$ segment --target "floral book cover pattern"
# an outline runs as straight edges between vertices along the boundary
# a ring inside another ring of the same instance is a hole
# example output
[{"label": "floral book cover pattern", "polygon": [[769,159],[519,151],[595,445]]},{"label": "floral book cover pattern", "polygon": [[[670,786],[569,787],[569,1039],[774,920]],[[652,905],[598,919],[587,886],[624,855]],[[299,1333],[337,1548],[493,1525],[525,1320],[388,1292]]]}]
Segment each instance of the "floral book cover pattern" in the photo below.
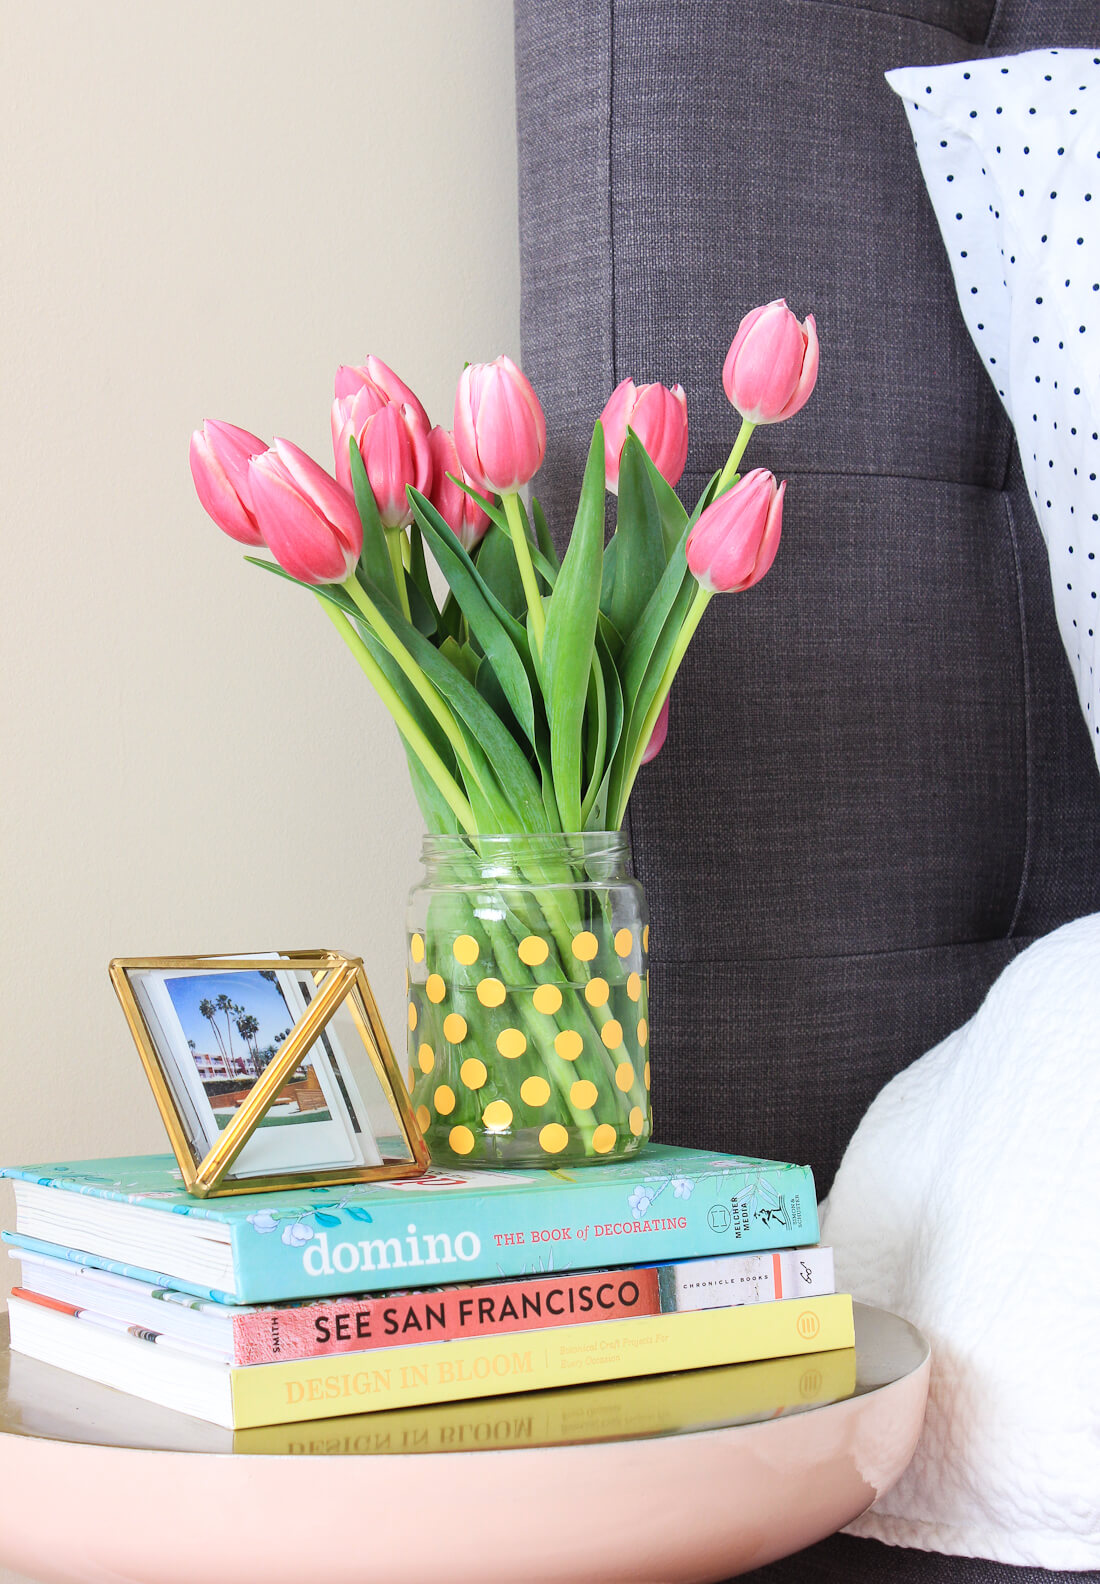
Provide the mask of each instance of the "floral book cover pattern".
[{"label": "floral book cover pattern", "polygon": [[168,1155],[6,1168],[0,1175],[47,1187],[223,1224],[230,1233],[236,1282],[233,1301],[252,1303],[625,1264],[681,1259],[813,1244],[819,1236],[813,1174],[807,1166],[652,1144],[635,1159],[588,1169],[511,1172],[429,1171],[424,1178],[330,1188],[299,1189],[209,1202],[185,1194],[174,1159]]}]

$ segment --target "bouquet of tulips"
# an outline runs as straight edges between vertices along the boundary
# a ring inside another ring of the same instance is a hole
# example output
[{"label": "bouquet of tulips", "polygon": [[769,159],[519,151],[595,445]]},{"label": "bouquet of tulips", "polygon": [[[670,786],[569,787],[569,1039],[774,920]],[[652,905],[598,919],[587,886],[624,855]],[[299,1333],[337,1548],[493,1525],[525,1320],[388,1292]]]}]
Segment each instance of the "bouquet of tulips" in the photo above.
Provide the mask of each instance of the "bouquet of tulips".
[{"label": "bouquet of tulips", "polygon": [[[522,371],[507,357],[465,367],[458,382],[453,431],[433,426],[416,395],[378,358],[338,370],[332,414],[335,478],[287,439],[268,445],[249,431],[210,420],[191,438],[190,465],[201,503],[226,534],[273,557],[255,563],[310,588],[388,708],[405,744],[415,792],[429,830],[472,834],[619,829],[638,770],[665,741],[670,685],[712,595],[748,589],[767,573],[779,544],[784,488],[763,468],[739,478],[738,466],[755,425],[783,421],[803,407],[817,379],[818,349],[813,315],[801,324],[782,300],[754,309],[742,321],[724,362],[723,388],[743,421],[730,454],[689,515],[673,490],[685,467],[688,435],[686,393],[678,386],[619,384],[595,426],[572,534],[560,561],[537,499],[526,508],[520,494],[545,459],[546,423],[538,398]],[[617,526],[605,547],[605,490],[618,496]],[[431,553],[450,591],[440,602],[429,578],[426,551]]]},{"label": "bouquet of tulips", "polygon": [[[520,497],[545,458],[546,421],[531,383],[508,357],[465,367],[458,382],[452,431],[433,425],[415,394],[378,358],[338,370],[332,414],[335,477],[286,439],[267,445],[246,430],[210,420],[191,438],[191,469],[202,505],[230,536],[271,556],[252,561],[311,590],[398,725],[428,832],[468,842],[472,861],[484,853],[488,839],[618,831],[639,769],[665,742],[670,687],[712,595],[749,589],[768,572],[779,544],[785,487],[763,468],[739,476],[740,461],[755,425],[782,421],[801,410],[816,382],[819,352],[813,316],[800,323],[782,300],[753,309],[742,321],[725,360],[722,383],[742,422],[728,458],[689,513],[674,492],[687,462],[688,424],[684,390],[623,380],[595,425],[571,535],[560,559],[537,499]],[[566,879],[541,850],[530,878],[539,888],[527,903],[449,903],[439,942],[410,934],[410,1048],[418,1112],[435,1154],[492,1160],[486,1138],[507,1136],[529,1110],[543,1151],[571,1159],[637,1147],[648,1135],[648,1063],[642,949],[610,916],[609,902],[564,895]],[[616,527],[605,545],[606,492],[617,496]],[[494,1075],[482,1057],[496,1050],[509,1072]],[[623,1017],[637,1033],[637,1051],[627,1052]]]}]

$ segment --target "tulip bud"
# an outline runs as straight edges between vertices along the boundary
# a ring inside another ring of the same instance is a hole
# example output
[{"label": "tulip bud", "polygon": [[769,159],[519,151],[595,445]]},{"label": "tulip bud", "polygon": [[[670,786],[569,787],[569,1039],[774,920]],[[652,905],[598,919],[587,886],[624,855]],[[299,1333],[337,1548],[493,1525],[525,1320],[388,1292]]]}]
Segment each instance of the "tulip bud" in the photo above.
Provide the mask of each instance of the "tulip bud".
[{"label": "tulip bud", "polygon": [[208,420],[192,435],[189,451],[191,473],[201,504],[219,527],[239,542],[254,546],[262,546],[263,540],[252,508],[249,490],[248,467],[250,458],[266,450],[266,443],[247,431],[219,421]]},{"label": "tulip bud", "polygon": [[375,401],[375,410],[388,403],[412,407],[427,429],[431,427],[427,412],[411,389],[379,358],[372,355],[367,357],[364,367],[342,366],[337,370],[334,395],[337,400],[364,390],[369,391]]},{"label": "tulip bud", "polygon": [[437,425],[431,432],[429,438],[433,468],[433,480],[429,499],[468,553],[472,552],[488,530],[491,522],[484,510],[447,475],[465,478],[458,456],[452,433]]},{"label": "tulip bud", "polygon": [[296,446],[285,440],[276,439],[271,447],[249,463],[249,485],[254,512],[265,542],[280,565],[294,577],[308,584],[342,583],[351,575],[362,550],[362,530],[354,500],[328,473]]},{"label": "tulip bud", "polygon": [[650,762],[660,751],[667,737],[670,694],[666,696],[656,720],[646,748],[639,763],[644,764]]},{"label": "tulip bud", "polygon": [[658,471],[670,486],[675,486],[682,476],[687,456],[688,434],[686,395],[681,386],[676,385],[670,389],[655,383],[636,387],[632,379],[626,379],[617,386],[601,414],[605,444],[605,468],[607,488],[617,495],[620,461],[628,427],[634,431]]},{"label": "tulip bud", "polygon": [[332,422],[335,444],[337,479],[346,490],[353,494],[348,441],[354,439],[361,454],[382,523],[388,529],[404,528],[412,519],[413,513],[405,491],[410,484],[426,495],[432,482],[432,461],[428,436],[429,432],[416,409],[389,403],[374,411],[369,411],[375,399],[372,394],[363,390],[350,397],[339,398],[334,402]]},{"label": "tulip bud", "polygon": [[741,322],[723,365],[723,385],[728,399],[746,421],[755,425],[782,422],[798,412],[812,393],[818,374],[819,352],[815,321],[811,313],[801,325],[783,298],[752,310]]},{"label": "tulip bud", "polygon": [[786,482],[778,486],[773,475],[767,469],[755,469],[703,511],[685,543],[688,568],[707,592],[740,592],[759,582],[773,563],[780,538],[782,511]]},{"label": "tulip bud", "polygon": [[455,406],[454,441],[465,476],[477,488],[486,493],[513,494],[532,478],[544,459],[546,443],[546,421],[534,390],[519,368],[505,355],[490,363],[468,365],[460,375]]}]

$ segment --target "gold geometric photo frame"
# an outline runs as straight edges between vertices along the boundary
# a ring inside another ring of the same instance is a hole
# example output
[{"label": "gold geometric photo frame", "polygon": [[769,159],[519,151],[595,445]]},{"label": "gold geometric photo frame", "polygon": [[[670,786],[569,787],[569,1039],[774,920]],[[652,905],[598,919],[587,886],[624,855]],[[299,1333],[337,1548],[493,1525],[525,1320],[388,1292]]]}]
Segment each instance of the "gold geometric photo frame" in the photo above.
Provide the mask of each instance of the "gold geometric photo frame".
[{"label": "gold geometric photo frame", "polygon": [[[114,959],[108,969],[188,1192],[199,1198],[419,1176],[429,1167],[429,1155],[361,960],[328,950]],[[271,1034],[281,1020],[288,1026]]]}]

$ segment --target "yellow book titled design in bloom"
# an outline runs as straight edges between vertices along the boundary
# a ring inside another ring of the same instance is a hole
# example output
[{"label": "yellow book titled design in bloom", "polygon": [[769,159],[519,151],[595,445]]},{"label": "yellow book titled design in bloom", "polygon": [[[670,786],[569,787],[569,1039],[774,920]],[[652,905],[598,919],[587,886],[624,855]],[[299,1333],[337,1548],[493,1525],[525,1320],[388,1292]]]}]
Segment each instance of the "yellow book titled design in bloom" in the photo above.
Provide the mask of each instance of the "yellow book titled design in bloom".
[{"label": "yellow book titled design in bloom", "polygon": [[783,1417],[851,1397],[856,1387],[856,1349],[844,1348],[827,1352],[677,1372],[665,1375],[369,1413],[234,1431],[232,1450],[257,1455],[389,1455],[460,1452],[489,1448],[542,1447],[671,1435]]},{"label": "yellow book titled design in bloom", "polygon": [[103,1383],[231,1428],[288,1423],[675,1372],[852,1347],[855,1341],[851,1298],[845,1294],[585,1324],[550,1330],[418,1344],[369,1353],[241,1367],[140,1341],[132,1335],[86,1322],[25,1295],[10,1299],[12,1348]]},{"label": "yellow book titled design in bloom", "polygon": [[233,1418],[236,1427],[305,1420],[342,1414],[484,1397],[850,1347],[855,1342],[850,1296],[830,1295],[820,1298],[567,1327],[551,1332],[532,1332],[419,1345],[372,1355],[231,1369]]}]

